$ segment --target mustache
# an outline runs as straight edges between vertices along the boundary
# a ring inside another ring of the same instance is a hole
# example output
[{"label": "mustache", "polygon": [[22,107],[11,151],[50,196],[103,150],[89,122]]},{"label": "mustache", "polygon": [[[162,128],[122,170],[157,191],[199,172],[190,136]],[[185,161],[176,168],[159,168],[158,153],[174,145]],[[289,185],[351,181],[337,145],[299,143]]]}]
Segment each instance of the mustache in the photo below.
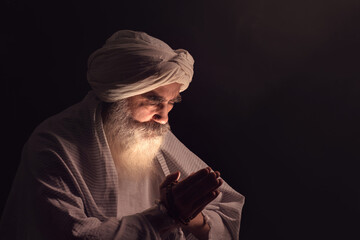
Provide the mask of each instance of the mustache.
[{"label": "mustache", "polygon": [[146,135],[151,136],[159,136],[163,135],[168,131],[170,130],[170,127],[168,123],[164,124],[161,124],[152,120],[147,122],[141,122],[137,121],[131,117],[129,117],[128,120],[129,125],[135,129],[137,129],[142,132]]}]

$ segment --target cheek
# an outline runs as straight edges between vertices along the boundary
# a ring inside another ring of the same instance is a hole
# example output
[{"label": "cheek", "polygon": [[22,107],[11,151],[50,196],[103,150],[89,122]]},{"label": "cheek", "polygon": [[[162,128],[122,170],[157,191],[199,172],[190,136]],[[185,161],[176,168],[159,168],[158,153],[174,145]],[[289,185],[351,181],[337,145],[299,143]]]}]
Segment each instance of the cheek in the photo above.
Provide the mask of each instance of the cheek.
[{"label": "cheek", "polygon": [[137,108],[132,110],[132,116],[134,120],[141,122],[146,122],[151,120],[153,115],[153,111],[150,108],[146,107],[139,107]]}]

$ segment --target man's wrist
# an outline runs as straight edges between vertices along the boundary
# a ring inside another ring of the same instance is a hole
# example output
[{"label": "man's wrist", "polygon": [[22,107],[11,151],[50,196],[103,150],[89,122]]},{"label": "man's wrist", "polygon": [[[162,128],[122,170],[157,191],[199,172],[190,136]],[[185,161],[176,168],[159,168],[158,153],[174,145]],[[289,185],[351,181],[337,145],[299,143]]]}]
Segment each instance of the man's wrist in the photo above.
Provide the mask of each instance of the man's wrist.
[{"label": "man's wrist", "polygon": [[208,224],[208,220],[206,216],[201,213],[199,213],[195,218],[190,221],[188,225],[182,227],[185,232],[189,232],[191,233],[199,239],[208,239],[209,234],[210,230],[210,225]]},{"label": "man's wrist", "polygon": [[142,212],[143,216],[145,216],[153,227],[157,232],[162,233],[167,231],[171,229],[177,228],[179,225],[174,219],[170,217],[167,213],[166,207],[161,203],[158,201],[156,201],[156,205]]}]

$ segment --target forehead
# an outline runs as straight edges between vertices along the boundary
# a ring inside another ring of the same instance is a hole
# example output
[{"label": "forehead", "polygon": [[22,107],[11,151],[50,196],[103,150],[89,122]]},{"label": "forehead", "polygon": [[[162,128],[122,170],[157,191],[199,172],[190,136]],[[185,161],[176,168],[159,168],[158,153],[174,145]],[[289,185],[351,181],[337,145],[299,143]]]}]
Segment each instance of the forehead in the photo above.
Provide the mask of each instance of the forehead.
[{"label": "forehead", "polygon": [[177,83],[170,83],[172,84],[165,85],[157,88],[149,92],[142,94],[145,95],[152,95],[152,94],[160,96],[165,99],[169,100],[175,98],[179,95],[181,84]]}]

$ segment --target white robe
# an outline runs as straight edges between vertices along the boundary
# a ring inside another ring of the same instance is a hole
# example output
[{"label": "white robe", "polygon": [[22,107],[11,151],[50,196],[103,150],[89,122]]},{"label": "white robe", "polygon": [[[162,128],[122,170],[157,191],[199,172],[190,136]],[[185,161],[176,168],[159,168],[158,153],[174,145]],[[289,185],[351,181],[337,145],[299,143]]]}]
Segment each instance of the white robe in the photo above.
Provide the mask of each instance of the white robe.
[{"label": "white robe", "polygon": [[[125,184],[118,182],[118,176],[104,133],[101,116],[101,103],[91,91],[81,102],[46,120],[37,127],[23,149],[22,160],[18,170],[1,220],[0,231],[0,239],[34,240],[57,239],[67,240],[74,239],[97,239],[101,240],[122,239],[195,239],[191,234],[185,236],[180,228],[167,236],[159,234],[159,229],[167,225],[173,224],[172,219],[162,212],[154,202],[159,197],[158,184],[171,172],[180,171],[183,178],[207,165],[189,150],[171,133],[168,133],[157,157],[158,177],[144,176],[144,182]],[[209,239],[238,239],[242,206],[245,198],[225,183],[220,187],[221,194],[203,210],[210,226]]]}]

